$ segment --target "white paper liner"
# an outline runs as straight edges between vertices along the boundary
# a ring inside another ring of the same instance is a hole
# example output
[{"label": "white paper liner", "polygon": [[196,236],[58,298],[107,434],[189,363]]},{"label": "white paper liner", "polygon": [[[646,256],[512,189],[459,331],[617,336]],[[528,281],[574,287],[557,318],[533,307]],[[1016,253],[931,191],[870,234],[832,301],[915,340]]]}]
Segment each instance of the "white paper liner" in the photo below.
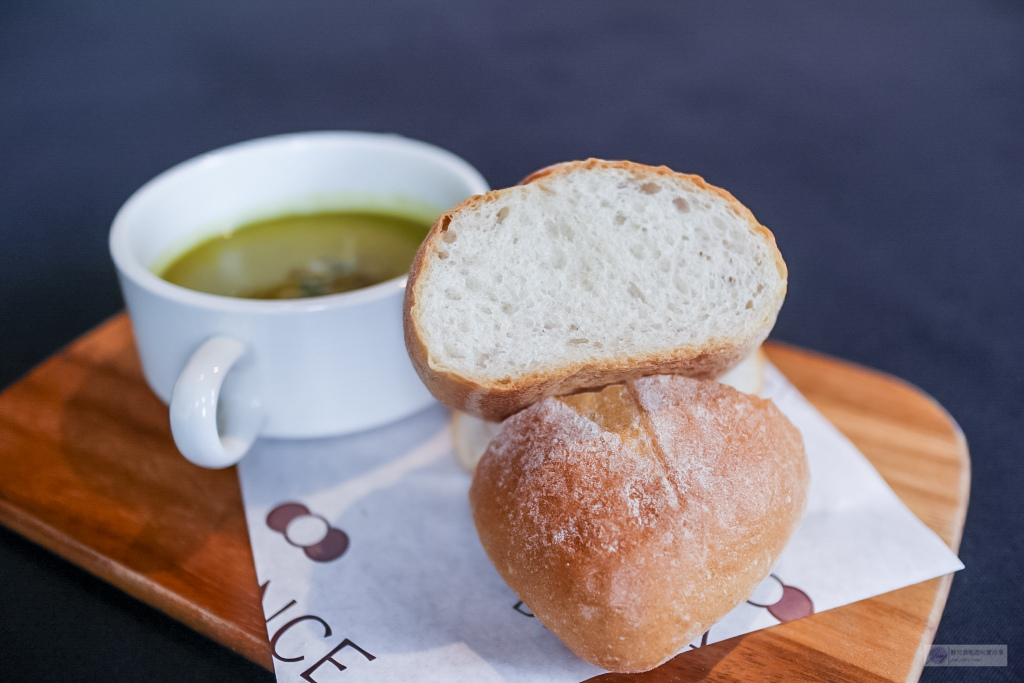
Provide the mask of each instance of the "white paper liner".
[{"label": "white paper liner", "polygon": [[[603,672],[577,658],[523,606],[488,561],[472,525],[467,496],[470,478],[456,466],[450,447],[447,410],[438,405],[396,424],[358,435],[313,441],[261,440],[238,468],[257,575],[264,588],[263,607],[275,652],[274,663],[278,681],[328,683],[333,681],[578,682]],[[775,367],[768,364],[764,396],[772,398],[803,434],[812,477],[807,513],[773,571],[746,603],[740,604],[690,647],[720,641],[807,614],[837,607],[962,569],[963,564],[939,538],[910,512],[856,447],[822,416]]]}]

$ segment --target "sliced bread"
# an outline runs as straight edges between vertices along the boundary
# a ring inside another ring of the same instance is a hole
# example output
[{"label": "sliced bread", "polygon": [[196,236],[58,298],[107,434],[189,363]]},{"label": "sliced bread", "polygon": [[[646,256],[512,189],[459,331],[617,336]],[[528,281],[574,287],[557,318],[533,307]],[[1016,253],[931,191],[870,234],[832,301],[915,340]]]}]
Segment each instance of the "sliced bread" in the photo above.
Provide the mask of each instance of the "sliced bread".
[{"label": "sliced bread", "polygon": [[787,271],[771,232],[731,195],[696,176],[675,173],[668,168],[593,159],[555,165],[529,176],[521,185],[472,197],[438,217],[411,266],[404,307],[405,340],[414,366],[431,392],[447,406],[490,420],[500,420],[545,397],[568,394],[654,374],[677,374],[700,378],[718,378],[755,350],[771,330],[785,294]]}]

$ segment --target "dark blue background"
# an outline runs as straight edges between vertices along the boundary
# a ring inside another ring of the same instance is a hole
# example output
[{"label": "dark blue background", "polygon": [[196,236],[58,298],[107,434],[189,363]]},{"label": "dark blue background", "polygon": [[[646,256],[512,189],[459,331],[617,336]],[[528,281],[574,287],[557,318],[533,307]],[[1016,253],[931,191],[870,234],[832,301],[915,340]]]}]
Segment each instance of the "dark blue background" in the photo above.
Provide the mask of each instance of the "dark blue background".
[{"label": "dark blue background", "polygon": [[[971,502],[961,553],[967,569],[956,576],[936,643],[1009,645],[1009,669],[925,669],[925,681],[1006,680],[1024,677],[1024,586],[1020,580],[1024,534],[1024,181],[1024,6],[1015,2],[831,3],[532,2],[147,2],[57,3],[0,1],[0,386],[9,385],[36,363],[122,307],[106,245],[106,233],[117,207],[145,180],[179,161],[218,146],[267,134],[313,129],[390,130],[447,147],[477,166],[495,187],[509,185],[547,163],[590,156],[631,159],[698,173],[731,191],[774,231],[791,272],[790,289],[774,337],[894,373],[933,394],[963,426],[974,458]],[[271,680],[270,674],[11,533],[0,529],[0,678],[62,681]]]}]

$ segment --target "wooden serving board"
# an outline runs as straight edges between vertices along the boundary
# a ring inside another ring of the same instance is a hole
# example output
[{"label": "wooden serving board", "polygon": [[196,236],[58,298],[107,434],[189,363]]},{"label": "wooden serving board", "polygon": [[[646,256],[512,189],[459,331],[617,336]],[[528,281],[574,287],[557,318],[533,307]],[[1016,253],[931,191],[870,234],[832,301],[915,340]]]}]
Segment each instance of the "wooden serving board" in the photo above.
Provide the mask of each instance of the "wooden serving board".
[{"label": "wooden serving board", "polygon": [[[177,453],[170,434],[166,408],[143,381],[127,317],[121,314],[81,338],[0,394],[0,522],[263,666],[273,667],[235,469],[212,471],[192,466]],[[688,652],[647,674],[605,674],[592,680],[609,682],[730,681],[769,679],[824,681],[916,681],[946,601],[952,576],[945,576],[871,599]],[[880,373],[781,344],[768,344],[768,356],[820,411],[860,448],[904,502],[955,551],[959,545],[968,502],[970,467],[966,442],[958,426],[938,404],[912,386]]]}]

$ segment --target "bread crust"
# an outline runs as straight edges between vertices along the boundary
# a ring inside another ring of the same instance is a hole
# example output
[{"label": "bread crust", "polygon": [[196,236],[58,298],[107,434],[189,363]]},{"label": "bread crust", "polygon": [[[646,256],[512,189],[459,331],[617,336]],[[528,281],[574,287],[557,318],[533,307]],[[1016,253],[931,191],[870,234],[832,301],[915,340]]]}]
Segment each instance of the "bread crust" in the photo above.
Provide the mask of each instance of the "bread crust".
[{"label": "bread crust", "polygon": [[714,379],[731,369],[756,349],[770,333],[785,295],[788,272],[771,231],[757,222],[752,213],[727,191],[708,184],[699,176],[676,173],[667,167],[652,167],[626,161],[592,159],[561,163],[540,170],[525,178],[521,184],[540,183],[555,176],[595,169],[610,168],[624,170],[638,177],[656,176],[686,181],[723,199],[737,215],[746,221],[751,231],[763,237],[771,246],[782,287],[756,335],[747,339],[711,338],[698,345],[682,345],[666,352],[570,364],[496,381],[487,378],[466,376],[445,370],[430,358],[430,351],[416,319],[418,283],[425,274],[454,215],[498,200],[506,190],[497,190],[470,197],[438,217],[413,260],[406,288],[403,312],[405,342],[413,366],[427,387],[438,400],[450,407],[492,421],[498,421],[544,398],[594,390],[608,385],[655,374],[674,374],[703,379]]},{"label": "bread crust", "polygon": [[806,505],[810,475],[799,432],[772,403],[717,383],[677,377],[653,377],[569,397],[549,398],[511,417],[487,449],[475,472],[469,496],[473,517],[482,545],[500,574],[539,620],[582,659],[614,672],[649,671],[675,655],[751,594],[767,576],[799,522]]},{"label": "bread crust", "polygon": [[[457,463],[466,472],[472,474],[491,440],[497,435],[502,423],[487,421],[454,409],[451,420],[452,443]],[[762,346],[729,372],[719,377],[718,381],[723,382],[744,393],[759,395],[763,388],[767,357]]]}]

